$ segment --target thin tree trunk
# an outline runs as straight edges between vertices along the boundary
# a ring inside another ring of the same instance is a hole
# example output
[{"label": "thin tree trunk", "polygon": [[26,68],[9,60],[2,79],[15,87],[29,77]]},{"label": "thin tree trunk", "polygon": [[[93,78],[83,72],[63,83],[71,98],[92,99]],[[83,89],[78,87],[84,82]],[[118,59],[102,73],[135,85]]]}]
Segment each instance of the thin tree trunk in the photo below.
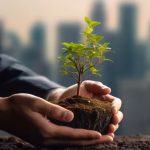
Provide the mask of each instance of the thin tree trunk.
[{"label": "thin tree trunk", "polygon": [[81,79],[81,73],[79,73],[78,81],[77,86],[77,96],[79,96],[80,92]]}]

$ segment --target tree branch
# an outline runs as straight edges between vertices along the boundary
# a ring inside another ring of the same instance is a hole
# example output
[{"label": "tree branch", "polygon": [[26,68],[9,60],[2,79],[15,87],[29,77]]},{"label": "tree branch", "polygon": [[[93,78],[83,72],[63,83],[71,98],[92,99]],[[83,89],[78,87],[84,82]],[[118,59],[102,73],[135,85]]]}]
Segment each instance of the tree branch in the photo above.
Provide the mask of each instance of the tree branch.
[{"label": "tree branch", "polygon": [[73,63],[74,64],[77,71],[78,73],[79,71],[79,69],[76,62],[72,59],[70,57],[70,59]]},{"label": "tree branch", "polygon": [[98,64],[100,60],[97,58],[96,62],[92,65],[88,67],[84,70],[84,72],[88,71],[90,68],[94,67]]}]

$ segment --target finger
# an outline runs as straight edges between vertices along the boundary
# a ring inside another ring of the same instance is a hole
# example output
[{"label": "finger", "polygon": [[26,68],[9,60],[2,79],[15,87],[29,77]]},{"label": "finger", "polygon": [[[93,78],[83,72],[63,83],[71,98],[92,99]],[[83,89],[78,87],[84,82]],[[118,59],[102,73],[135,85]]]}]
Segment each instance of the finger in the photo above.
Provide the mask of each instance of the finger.
[{"label": "finger", "polygon": [[121,111],[117,111],[119,112],[113,116],[112,123],[115,125],[121,122],[123,118],[123,113]]},{"label": "finger", "polygon": [[[60,143],[58,142],[62,140],[60,139],[66,140],[66,142],[70,140],[74,141],[79,140],[83,141],[84,144],[87,140],[91,141],[91,140],[93,141],[97,139],[100,139],[101,135],[100,133],[92,130],[78,129],[76,129],[64,126],[59,126],[52,123],[47,120],[38,113],[34,112],[30,112],[30,117],[28,117],[28,118],[36,130],[37,128],[42,138],[41,142],[42,141],[45,141],[46,139],[50,139],[48,144],[53,144],[53,139],[55,139],[56,143]],[[78,141],[77,143],[79,143]],[[94,145],[94,142],[93,143]]]},{"label": "finger", "polygon": [[108,142],[112,142],[113,141],[113,137],[107,134],[108,135],[102,135],[100,139],[101,143]]},{"label": "finger", "polygon": [[82,83],[85,87],[87,90],[87,91],[92,92],[92,93],[98,95],[96,94],[101,95],[109,94],[111,91],[111,89],[100,82],[97,81],[87,80]]},{"label": "finger", "polygon": [[122,103],[122,101],[120,99],[109,94],[102,97],[104,98],[102,99],[112,102],[112,111],[115,115],[121,107]]},{"label": "finger", "polygon": [[61,126],[57,125],[51,123],[51,130],[53,130],[53,133],[50,134],[53,134],[53,137],[58,138],[62,138],[66,139],[64,138],[69,139],[67,138],[72,139],[97,139],[101,137],[101,134],[99,132],[91,130],[81,129],[77,129],[65,126]]},{"label": "finger", "polygon": [[31,125],[32,128],[38,133],[42,136],[43,136],[43,137],[47,135],[47,134],[50,130],[51,123],[44,117],[43,116],[42,114],[36,112],[29,110],[31,111],[26,111],[25,114],[26,112],[25,116],[26,122],[30,125]]},{"label": "finger", "polygon": [[38,112],[39,112],[45,116],[49,118],[52,118],[60,121],[69,122],[73,119],[74,116],[72,112],[58,105],[56,105],[41,99],[41,100],[37,102],[35,106],[38,110]]},{"label": "finger", "polygon": [[114,139],[115,136],[113,132],[112,134],[111,132],[106,135],[108,135],[112,137]]},{"label": "finger", "polygon": [[115,113],[119,112],[117,111],[120,110],[122,103],[122,101],[118,98],[114,97],[114,99],[112,103],[112,108],[114,109],[114,113]]},{"label": "finger", "polygon": [[71,146],[82,146],[95,145],[99,144],[104,143],[104,140],[99,139],[89,140],[74,140],[66,139],[68,140],[64,139],[46,139],[43,143],[43,145],[48,146],[52,145],[53,146],[68,146],[66,147]]},{"label": "finger", "polygon": [[56,146],[65,145],[67,146],[71,145],[69,146],[74,145],[81,145],[81,146],[85,145],[83,146],[88,145],[95,145],[100,144],[106,142],[104,143],[108,142],[112,142],[113,140],[113,136],[114,138],[113,134],[109,134],[111,135],[106,135],[99,137],[101,138],[95,139],[87,139],[89,140],[85,139],[75,139],[77,140],[72,139],[68,138],[70,139],[59,138],[61,139],[47,139],[42,143],[45,145],[58,145]]},{"label": "finger", "polygon": [[118,124],[114,125],[115,124],[110,124],[109,126],[108,133],[114,133],[119,127],[119,125]]}]

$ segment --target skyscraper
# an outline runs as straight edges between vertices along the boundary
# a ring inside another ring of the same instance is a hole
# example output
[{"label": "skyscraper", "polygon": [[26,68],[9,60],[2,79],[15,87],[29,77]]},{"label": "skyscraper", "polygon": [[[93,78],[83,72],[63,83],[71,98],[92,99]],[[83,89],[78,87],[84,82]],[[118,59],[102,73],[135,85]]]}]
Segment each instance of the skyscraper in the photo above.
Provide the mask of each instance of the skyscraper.
[{"label": "skyscraper", "polygon": [[150,121],[150,115],[149,110],[150,102],[149,100],[150,94],[149,90],[150,86],[150,76],[148,73],[146,78],[146,76],[142,79],[126,79],[122,80],[119,84],[119,93],[120,91],[119,97],[120,97],[124,100],[122,108],[123,108],[124,116],[125,116],[122,123],[122,133],[125,134],[131,135],[138,134],[146,134],[150,133],[150,125],[149,127]]},{"label": "skyscraper", "polygon": [[3,45],[2,47],[3,43],[3,33],[4,35],[3,27],[3,23],[4,22],[0,21],[0,53],[4,52],[3,51]]},{"label": "skyscraper", "polygon": [[96,1],[93,6],[91,13],[91,19],[97,21],[101,22],[102,24],[101,25],[96,27],[94,31],[96,34],[103,34],[104,36],[106,29],[106,17],[105,6],[103,2],[101,1]]},{"label": "skyscraper", "polygon": [[147,70],[149,70],[150,72],[150,24],[149,26],[149,34],[147,44],[147,46],[146,51],[147,49],[146,54],[147,66]]},{"label": "skyscraper", "polygon": [[31,29],[30,34],[30,41],[29,45],[25,48],[23,56],[24,63],[29,67],[38,73],[47,76],[49,76],[49,69],[50,71],[49,65],[47,61],[45,55],[46,57],[46,28],[43,23],[39,22],[35,24],[34,24]]},{"label": "skyscraper", "polygon": [[146,59],[147,55],[146,52],[147,48],[146,46],[146,42],[142,42],[138,41],[138,43],[136,45],[136,51],[134,55],[135,60],[134,61],[134,77],[139,78],[143,78],[147,70],[147,57]]},{"label": "skyscraper", "polygon": [[[57,56],[60,56],[62,51],[63,45],[62,47],[62,42],[79,42],[80,38],[80,32],[81,28],[80,24],[76,23],[63,23],[58,26],[58,47]],[[63,85],[67,86],[75,83],[75,82],[71,77],[67,76],[63,76],[63,74],[59,72],[64,68],[61,68],[61,65],[58,61],[57,66],[57,82],[58,82]]]},{"label": "skyscraper", "polygon": [[[113,51],[116,50],[117,50],[118,45],[115,43],[117,43],[117,39],[118,33],[108,31],[108,29],[106,29],[106,17],[105,6],[103,2],[101,1],[96,1],[93,6],[91,13],[91,16],[92,20],[98,21],[102,22],[102,24],[96,27],[94,31],[94,33],[100,35],[104,36],[104,40],[103,38],[102,42],[109,42],[111,47]],[[115,54],[111,53],[112,54],[107,56],[107,57],[113,60],[115,63],[105,62],[98,68],[101,70],[102,70],[102,76],[100,77],[94,77],[94,80],[99,80],[103,82],[109,86],[113,89],[113,93],[116,94],[116,77],[117,79],[116,73],[116,60]]]},{"label": "skyscraper", "polygon": [[105,41],[109,42],[111,50],[110,50],[109,54],[106,54],[107,58],[111,59],[113,61],[107,61],[102,64],[103,65],[102,80],[105,84],[112,88],[112,94],[117,96],[118,95],[117,86],[118,79],[118,75],[119,69],[118,71],[119,65],[118,59],[119,55],[118,54],[119,48],[118,44],[119,46],[118,39],[119,39],[118,35],[118,31],[112,32],[114,31],[108,31],[107,29],[107,33],[105,35]]},{"label": "skyscraper", "polygon": [[18,35],[14,32],[6,32],[4,37],[3,38],[3,43],[4,41],[3,46],[3,53],[4,53],[13,57],[19,59],[20,55],[22,51],[21,52],[22,48],[22,43]]},{"label": "skyscraper", "polygon": [[40,22],[39,22],[35,24],[31,29],[30,37],[31,45],[33,49],[33,50],[37,51],[35,53],[38,57],[42,57],[43,58],[45,54],[46,39],[45,35],[46,37],[45,33],[46,35],[45,26]]},{"label": "skyscraper", "polygon": [[134,5],[129,4],[125,4],[120,7],[120,32],[120,36],[119,40],[120,39],[119,43],[120,43],[119,55],[118,59],[119,57],[120,69],[119,67],[120,72],[120,76],[123,77],[132,77],[134,73],[134,65],[136,49],[135,45],[136,39],[135,40],[136,26],[136,6]]}]

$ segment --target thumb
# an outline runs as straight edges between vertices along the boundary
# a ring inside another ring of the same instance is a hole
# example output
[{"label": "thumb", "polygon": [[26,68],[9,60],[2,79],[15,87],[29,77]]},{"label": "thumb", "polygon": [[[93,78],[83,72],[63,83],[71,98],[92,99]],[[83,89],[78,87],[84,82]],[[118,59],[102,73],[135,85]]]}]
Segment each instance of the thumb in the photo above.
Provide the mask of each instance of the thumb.
[{"label": "thumb", "polygon": [[37,105],[38,112],[42,114],[42,115],[47,117],[50,118],[65,122],[70,122],[74,117],[73,111],[72,113],[71,111],[64,108],[58,105],[54,104],[51,103],[41,99],[38,103],[39,104],[35,104]]},{"label": "thumb", "polygon": [[88,92],[90,92],[97,95],[105,95],[110,93],[111,91],[111,89],[105,85],[100,82],[97,81],[87,80],[83,82],[83,84]]}]

